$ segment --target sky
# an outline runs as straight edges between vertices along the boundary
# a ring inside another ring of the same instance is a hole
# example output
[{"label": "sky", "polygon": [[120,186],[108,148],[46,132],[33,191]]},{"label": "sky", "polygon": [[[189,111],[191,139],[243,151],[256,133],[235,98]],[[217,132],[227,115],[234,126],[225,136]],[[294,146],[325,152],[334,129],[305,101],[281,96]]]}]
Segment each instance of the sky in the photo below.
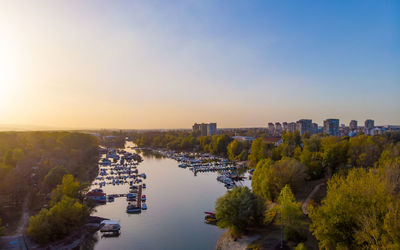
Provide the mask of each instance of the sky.
[{"label": "sky", "polygon": [[339,118],[345,124],[355,118],[361,125],[365,119],[374,119],[377,125],[400,124],[400,1],[343,0],[339,1],[207,1],[151,1],[52,0],[48,1],[16,1],[0,1],[0,124],[19,124],[65,128],[124,128],[142,129],[165,128],[190,128],[194,122],[217,122],[219,127],[264,127],[269,122],[295,121],[306,117],[320,124],[327,118]]}]

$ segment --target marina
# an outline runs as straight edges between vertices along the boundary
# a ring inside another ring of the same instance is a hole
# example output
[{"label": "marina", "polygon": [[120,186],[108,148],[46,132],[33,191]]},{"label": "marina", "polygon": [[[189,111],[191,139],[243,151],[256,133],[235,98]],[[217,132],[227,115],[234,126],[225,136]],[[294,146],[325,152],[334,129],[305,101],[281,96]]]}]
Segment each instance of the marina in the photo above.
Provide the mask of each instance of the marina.
[{"label": "marina", "polygon": [[[92,189],[99,188],[99,182],[107,182],[101,188],[108,197],[114,197],[113,201],[99,204],[92,215],[119,221],[121,229],[118,233],[106,233],[98,232],[84,242],[82,247],[91,246],[95,249],[215,249],[216,242],[224,230],[214,226],[215,222],[211,215],[206,220],[204,211],[214,210],[214,204],[217,198],[224,194],[227,190],[224,183],[217,181],[217,177],[223,173],[219,171],[204,172],[194,175],[192,171],[177,166],[181,163],[171,158],[155,153],[146,154],[142,152],[140,154],[143,159],[140,163],[131,166],[131,171],[138,170],[136,175],[145,174],[146,178],[138,177],[143,182],[130,185],[134,179],[127,178],[118,184],[113,185],[111,180],[107,180],[108,176],[119,176],[111,175],[111,171],[118,167],[118,163],[113,163],[106,167],[108,175],[100,176],[105,180],[94,180]],[[127,208],[129,201],[126,200],[128,193],[132,190],[138,189],[142,185],[142,195],[136,194],[136,202],[141,201],[141,212],[127,213]],[[133,147],[133,143],[127,141],[125,151],[133,153],[137,152]],[[236,184],[250,186],[248,179],[244,179]],[[145,203],[141,200],[145,194]],[[128,169],[120,169],[125,172]],[[129,174],[120,174],[124,176]]]}]

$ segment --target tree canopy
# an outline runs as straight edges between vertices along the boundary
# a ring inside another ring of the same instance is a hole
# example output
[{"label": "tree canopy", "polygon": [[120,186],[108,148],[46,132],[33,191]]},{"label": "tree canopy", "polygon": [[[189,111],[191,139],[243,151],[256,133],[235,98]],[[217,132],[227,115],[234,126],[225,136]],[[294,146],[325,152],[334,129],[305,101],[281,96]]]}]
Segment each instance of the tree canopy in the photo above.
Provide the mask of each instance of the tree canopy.
[{"label": "tree canopy", "polygon": [[258,224],[262,222],[263,216],[265,209],[263,202],[254,194],[253,194],[249,188],[245,187],[235,187],[232,191],[228,191],[225,195],[220,197],[216,202],[216,216],[218,221],[217,225],[222,228],[229,228],[234,235],[239,235],[245,231],[249,226]]}]

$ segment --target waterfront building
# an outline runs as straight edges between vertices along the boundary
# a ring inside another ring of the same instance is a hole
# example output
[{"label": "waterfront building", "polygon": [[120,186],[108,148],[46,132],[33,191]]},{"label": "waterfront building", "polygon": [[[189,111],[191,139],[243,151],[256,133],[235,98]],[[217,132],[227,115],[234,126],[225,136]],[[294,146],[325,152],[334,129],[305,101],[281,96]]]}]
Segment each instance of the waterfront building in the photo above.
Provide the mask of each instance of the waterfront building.
[{"label": "waterfront building", "polygon": [[349,126],[350,130],[353,131],[357,130],[357,127],[358,125],[356,120],[351,120]]},{"label": "waterfront building", "polygon": [[324,133],[328,134],[332,136],[339,136],[339,119],[328,119],[324,121]]},{"label": "waterfront building", "polygon": [[312,134],[312,120],[310,119],[302,119],[296,122],[296,128],[300,133],[302,135],[307,132],[310,134]]}]

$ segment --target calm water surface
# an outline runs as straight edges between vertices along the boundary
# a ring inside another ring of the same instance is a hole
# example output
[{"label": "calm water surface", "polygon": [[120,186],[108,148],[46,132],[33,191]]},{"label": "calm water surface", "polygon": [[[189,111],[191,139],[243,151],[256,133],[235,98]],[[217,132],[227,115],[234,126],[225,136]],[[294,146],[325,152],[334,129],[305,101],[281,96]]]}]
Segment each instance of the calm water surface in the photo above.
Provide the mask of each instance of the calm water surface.
[{"label": "calm water surface", "polygon": [[[92,215],[119,220],[121,225],[121,233],[119,237],[113,238],[102,238],[99,231],[81,247],[84,248],[107,249],[215,249],[217,241],[223,231],[215,226],[204,223],[204,211],[213,211],[216,199],[227,192],[224,184],[216,181],[217,173],[200,173],[195,176],[190,170],[179,168],[177,161],[171,159],[157,157],[153,155],[143,155],[143,161],[138,167],[139,173],[146,173],[147,178],[144,182],[148,186],[143,192],[147,197],[147,202],[148,209],[139,214],[126,214],[127,198],[116,198],[114,202],[95,207],[97,211]],[[130,186],[126,184],[121,186],[106,185],[103,189],[107,194],[128,193]],[[127,147],[134,144],[126,143]],[[243,185],[250,185],[248,181]]]}]

